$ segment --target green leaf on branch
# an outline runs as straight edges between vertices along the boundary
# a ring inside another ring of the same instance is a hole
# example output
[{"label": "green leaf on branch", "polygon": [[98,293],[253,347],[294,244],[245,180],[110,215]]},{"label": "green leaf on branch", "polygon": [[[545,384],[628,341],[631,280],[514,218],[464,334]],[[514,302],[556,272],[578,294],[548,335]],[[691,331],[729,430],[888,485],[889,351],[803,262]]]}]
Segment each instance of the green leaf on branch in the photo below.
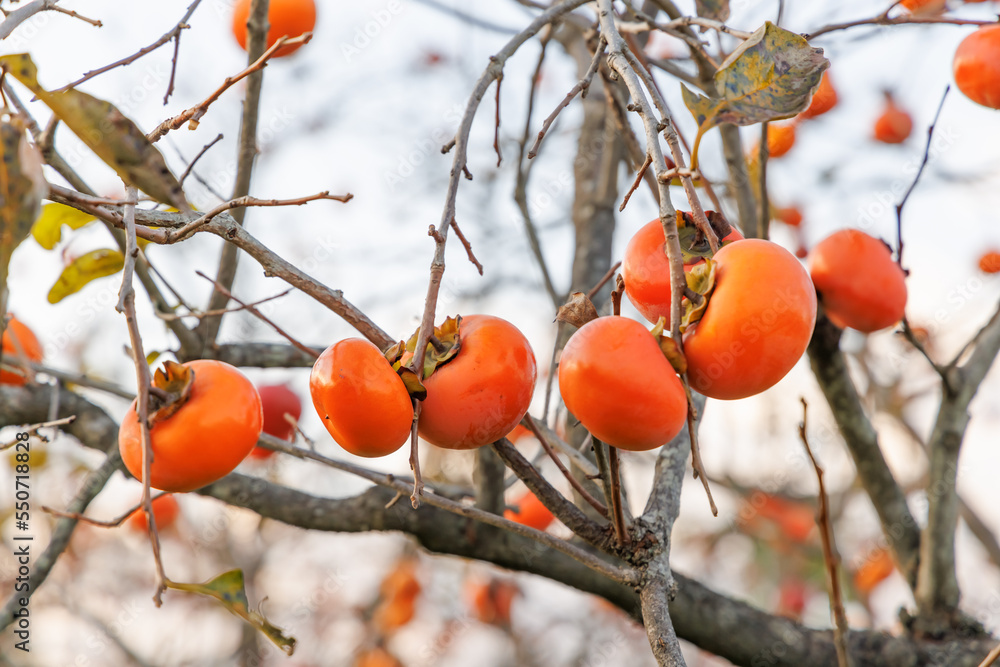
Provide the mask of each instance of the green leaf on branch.
[{"label": "green leaf on branch", "polygon": [[97,249],[89,252],[77,258],[64,268],[59,278],[50,290],[48,296],[48,301],[53,304],[57,303],[66,297],[77,292],[93,280],[115,274],[124,268],[124,256],[119,250],[105,249]]},{"label": "green leaf on branch", "polygon": [[203,584],[167,582],[167,588],[213,597],[232,613],[243,619],[263,634],[280,649],[289,656],[293,654],[296,642],[294,637],[286,636],[281,629],[273,625],[259,612],[251,610],[245,590],[244,575],[241,570],[237,569],[222,574]]},{"label": "green leaf on branch", "polygon": [[53,250],[61,239],[61,229],[64,224],[74,231],[96,220],[94,216],[69,206],[57,203],[52,203],[44,206],[41,215],[35,222],[31,229],[31,233],[40,246],[48,250]]},{"label": "green leaf on branch", "polygon": [[32,92],[52,110],[53,114],[81,139],[87,146],[118,173],[122,180],[144,192],[155,200],[184,210],[189,208],[180,184],[168,168],[162,155],[133,121],[126,117],[112,104],[83,92],[72,89],[54,93],[43,89],[37,81],[37,69],[30,56],[22,53],[0,56],[0,68],[9,73]]},{"label": "green leaf on branch", "polygon": [[705,97],[682,86],[682,98],[698,124],[698,130],[694,144],[692,162],[695,169],[700,141],[706,131],[722,123],[730,123],[741,126],[792,117],[807,108],[829,62],[823,55],[823,49],[811,47],[804,37],[767,22],[745,41],[723,62],[714,78],[717,97]]},{"label": "green leaf on branch", "polygon": [[698,16],[719,21],[726,21],[730,15],[729,0],[696,0],[696,11]]}]

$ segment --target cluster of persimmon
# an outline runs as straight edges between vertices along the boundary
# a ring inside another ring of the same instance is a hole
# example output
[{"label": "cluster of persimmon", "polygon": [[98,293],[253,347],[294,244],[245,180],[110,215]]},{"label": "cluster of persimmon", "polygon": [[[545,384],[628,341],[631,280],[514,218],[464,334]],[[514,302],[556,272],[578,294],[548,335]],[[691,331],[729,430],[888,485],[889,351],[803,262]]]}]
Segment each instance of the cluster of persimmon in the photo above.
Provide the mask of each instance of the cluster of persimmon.
[{"label": "cluster of persimmon", "polygon": [[677,222],[687,287],[682,303],[683,355],[678,355],[675,342],[662,334],[672,303],[670,272],[661,220],[656,219],[639,229],[626,248],[622,266],[625,294],[640,313],[656,326],[650,331],[636,321],[618,316],[595,318],[583,325],[568,341],[559,363],[559,386],[568,410],[598,439],[626,450],[647,450],[660,446],[678,434],[687,419],[688,401],[678,374],[686,373],[691,388],[710,398],[730,400],[753,396],[773,386],[791,370],[806,349],[817,318],[817,292],[827,315],[836,325],[871,332],[891,326],[902,318],[906,300],[905,275],[883,242],[858,230],[839,230],[820,243],[813,252],[808,271],[791,253],[772,241],[745,238],[719,215],[708,211],[709,222],[722,243],[714,255],[689,214],[678,211]]}]

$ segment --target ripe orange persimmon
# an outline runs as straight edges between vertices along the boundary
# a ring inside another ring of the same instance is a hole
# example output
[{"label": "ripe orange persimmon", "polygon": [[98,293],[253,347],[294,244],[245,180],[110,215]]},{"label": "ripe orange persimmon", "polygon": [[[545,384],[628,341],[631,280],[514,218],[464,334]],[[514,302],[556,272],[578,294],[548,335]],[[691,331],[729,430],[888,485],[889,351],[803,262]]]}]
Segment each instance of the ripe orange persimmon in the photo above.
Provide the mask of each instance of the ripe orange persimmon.
[{"label": "ripe orange persimmon", "polygon": [[896,144],[901,143],[907,139],[911,133],[913,125],[911,115],[898,106],[890,93],[885,92],[885,106],[881,114],[875,122],[873,133],[874,140],[888,144]]},{"label": "ripe orange persimmon", "polygon": [[966,37],[960,44],[956,51],[953,62],[953,72],[957,87],[971,100],[981,105],[995,109],[1000,109],[1000,25],[991,25],[980,28]]},{"label": "ripe orange persimmon", "polygon": [[801,225],[803,219],[803,215],[800,209],[796,206],[776,208],[773,217],[783,223],[793,227],[797,227]]},{"label": "ripe orange persimmon", "polygon": [[[162,531],[174,524],[180,515],[180,507],[175,497],[171,494],[164,494],[152,500],[152,508],[158,531]],[[127,524],[132,530],[144,534],[148,532],[148,521],[141,506],[128,517]]]},{"label": "ripe orange persimmon", "polygon": [[823,73],[818,88],[814,94],[809,106],[806,110],[800,113],[798,117],[802,119],[809,119],[814,118],[827,112],[837,105],[838,99],[837,93],[832,84],[828,70]]},{"label": "ripe orange persimmon", "polygon": [[[270,0],[268,11],[269,30],[266,44],[269,49],[281,36],[297,37],[314,29],[316,21],[316,6],[314,0]],[[247,37],[247,23],[250,13],[251,0],[236,0],[232,22],[232,31],[240,47],[246,49]],[[289,55],[301,47],[301,43],[281,47],[273,56],[280,57]]]},{"label": "ripe orange persimmon", "polygon": [[[260,398],[254,385],[236,368],[226,363],[213,360],[196,360],[181,365],[194,375],[187,400],[171,415],[156,423],[151,430],[153,456],[149,482],[152,487],[171,492],[187,492],[219,480],[237,467],[248,455],[261,435],[263,417]],[[142,479],[142,442],[135,400],[120,425],[119,446],[124,465],[136,479]]]},{"label": "ripe orange persimmon", "polygon": [[[296,421],[300,418],[302,408],[301,401],[296,393],[291,390],[287,385],[266,385],[258,387],[263,410],[263,432],[277,438],[289,441],[294,440],[295,428],[285,417],[286,413]],[[275,451],[258,446],[251,451],[250,458],[261,460],[271,458]]]},{"label": "ripe orange persimmon", "polygon": [[895,570],[895,564],[891,554],[887,549],[877,548],[854,572],[854,586],[862,593],[867,595],[873,591],[877,585],[889,577]]},{"label": "ripe orange persimmon", "polygon": [[[30,328],[18,319],[11,316],[3,333],[0,345],[2,352],[2,364],[17,367],[19,365],[18,346],[30,361],[37,362],[41,361],[43,357],[43,348]],[[20,386],[25,384],[26,378],[16,371],[0,371],[0,384],[4,384]]]},{"label": "ripe orange persimmon", "polygon": [[708,397],[728,400],[748,397],[768,389],[784,377],[805,351],[814,327],[817,307],[815,290],[807,272],[792,254],[772,241],[748,239],[721,248],[714,258],[717,264],[715,287],[703,316],[684,336],[684,350],[688,365],[688,377],[691,387]]},{"label": "ripe orange persimmon", "polygon": [[493,442],[507,435],[519,424],[530,404],[537,375],[535,358],[529,342],[514,325],[500,318],[487,315],[472,315],[462,318],[459,328],[460,351],[423,381],[428,395],[422,405],[418,427],[419,435],[436,446],[451,449],[473,449]]},{"label": "ripe orange persimmon", "polygon": [[466,581],[466,597],[476,617],[481,623],[503,627],[510,627],[512,603],[520,591],[517,585],[512,581],[501,579],[493,579],[486,581],[470,580]]},{"label": "ripe orange persimmon", "polygon": [[359,654],[354,664],[354,667],[403,667],[401,662],[385,649],[380,647],[376,647]]},{"label": "ripe orange persimmon", "polygon": [[882,241],[856,229],[845,229],[830,235],[813,248],[810,259],[810,274],[830,320],[840,328],[850,327],[863,332],[870,333],[893,325],[902,319],[907,299],[904,271],[892,260],[891,251]]},{"label": "ripe orange persimmon", "polygon": [[979,269],[983,272],[988,274],[992,274],[1000,272],[1000,252],[994,250],[990,250],[982,254],[978,262]]},{"label": "ripe orange persimmon", "polygon": [[900,5],[908,10],[913,14],[931,14],[943,12],[946,4],[946,0],[901,0]]},{"label": "ripe orange persimmon", "polygon": [[511,432],[506,435],[507,440],[511,442],[512,444],[517,442],[524,437],[533,437],[533,433],[529,429],[519,423]]},{"label": "ripe orange persimmon", "polygon": [[348,452],[362,457],[380,457],[394,452],[404,444],[409,436],[413,418],[412,401],[403,382],[377,347],[368,341],[360,338],[350,338],[339,341],[327,348],[315,362],[310,375],[309,385],[313,404],[323,423],[338,444]]},{"label": "ripe orange persimmon", "polygon": [[654,336],[639,322],[619,316],[607,316],[590,321],[573,334],[563,350],[559,365],[559,388],[567,408],[595,438],[622,449],[640,451],[653,449],[666,443],[679,433],[686,420],[687,402],[681,383]]},{"label": "ripe orange persimmon", "polygon": [[794,123],[785,123],[781,124],[769,123],[767,133],[767,145],[769,157],[774,158],[782,157],[793,147],[796,137],[796,132]]},{"label": "ripe orange persimmon", "polygon": [[555,518],[549,509],[529,490],[512,503],[512,509],[504,510],[504,517],[509,520],[542,531],[546,530]]},{"label": "ripe orange persimmon", "polygon": [[[670,318],[671,291],[669,262],[665,250],[665,238],[660,219],[655,219],[639,229],[629,242],[625,251],[622,264],[622,275],[625,282],[625,291],[630,301],[643,316],[652,323],[656,323],[660,317]],[[729,231],[719,242],[723,246],[745,237],[734,227],[729,227]],[[702,257],[693,257],[685,263],[685,271],[703,261]]]}]

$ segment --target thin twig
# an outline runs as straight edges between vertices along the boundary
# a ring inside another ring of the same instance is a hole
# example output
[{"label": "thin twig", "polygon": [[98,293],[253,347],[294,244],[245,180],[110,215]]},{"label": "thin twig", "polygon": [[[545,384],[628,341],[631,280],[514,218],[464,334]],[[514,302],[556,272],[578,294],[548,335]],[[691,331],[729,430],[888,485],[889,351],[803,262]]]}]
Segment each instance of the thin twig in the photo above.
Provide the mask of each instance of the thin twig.
[{"label": "thin twig", "polygon": [[129,185],[126,194],[126,205],[123,216],[127,239],[122,284],[116,309],[125,315],[129,333],[137,379],[138,393],[136,408],[142,442],[142,483],[143,487],[142,504],[147,517],[149,534],[157,573],[157,585],[153,600],[158,608],[162,602],[162,594],[166,589],[167,580],[161,559],[159,538],[151,504],[150,473],[153,454],[149,424],[150,373],[144,352],[135,309],[135,294],[132,284],[133,273],[138,253],[135,218],[135,205],[137,190]]},{"label": "thin twig", "polygon": [[503,79],[503,74],[501,70],[496,79],[495,108],[495,126],[493,147],[497,156],[497,167],[501,167],[502,157],[499,139],[499,134],[501,121],[500,112],[500,104],[501,86]]},{"label": "thin twig", "polygon": [[834,641],[839,667],[851,667],[851,662],[847,646],[848,624],[844,607],[839,574],[840,558],[836,548],[829,513],[829,502],[824,482],[824,472],[814,455],[809,444],[807,433],[807,413],[808,405],[805,398],[800,398],[803,408],[803,417],[799,427],[799,435],[815,471],[818,482],[819,513],[817,519],[819,525],[830,590],[830,605],[835,620]]},{"label": "thin twig", "polygon": [[182,186],[186,179],[191,173],[195,165],[203,155],[205,155],[210,148],[223,139],[223,134],[219,133],[216,138],[204,146],[188,165],[187,167],[180,177],[179,182]]},{"label": "thin twig", "polygon": [[166,233],[166,243],[172,243],[183,240],[196,232],[200,228],[217,216],[226,211],[252,206],[265,207],[290,206],[299,206],[315,200],[333,200],[345,203],[350,201],[354,197],[350,193],[343,195],[330,195],[328,190],[316,194],[286,200],[270,199],[260,199],[249,196],[240,197],[221,204],[177,230],[172,230]]},{"label": "thin twig", "polygon": [[51,92],[56,93],[71,89],[92,78],[117,67],[128,65],[151,52],[166,44],[180,34],[183,29],[189,28],[188,21],[202,0],[194,0],[187,9],[185,14],[173,28],[150,45],[127,57],[100,68],[88,72],[79,79]]},{"label": "thin twig", "polygon": [[456,220],[453,217],[451,221],[451,226],[465,249],[469,260],[477,269],[479,274],[483,276],[483,267],[475,255],[473,251],[470,243],[458,225]]},{"label": "thin twig", "polygon": [[612,266],[587,294],[587,299],[593,299],[597,293],[609,280],[615,276],[615,274],[622,265],[622,261],[618,261]]},{"label": "thin twig", "polygon": [[279,293],[247,304],[242,304],[235,308],[228,308],[215,311],[205,312],[190,312],[182,314],[166,314],[156,313],[158,318],[165,321],[169,321],[174,319],[195,318],[201,318],[226,314],[246,310],[283,297],[290,293],[293,288],[289,288]]},{"label": "thin twig", "polygon": [[209,107],[227,90],[235,84],[251,74],[264,68],[277,50],[288,44],[303,44],[311,40],[312,34],[308,32],[295,38],[281,37],[254,62],[238,74],[226,78],[221,86],[207,98],[200,103],[171,118],[164,121],[146,136],[151,142],[155,142],[168,132],[180,128],[184,123],[188,123],[189,129],[193,130],[197,128],[200,120],[207,112]]},{"label": "thin twig", "polygon": [[611,489],[612,507],[616,534],[620,545],[627,546],[631,541],[624,517],[623,502],[621,490],[620,465],[618,451],[616,447],[608,445],[609,470],[611,481]]},{"label": "thin twig", "polygon": [[599,67],[607,43],[602,36],[599,42],[591,63],[583,78],[570,90],[564,98],[543,122],[542,126],[532,147],[527,154],[529,160],[535,157],[538,153],[541,142],[560,112],[569,105],[572,100],[579,94],[584,98]]},{"label": "thin twig", "polygon": [[652,163],[652,158],[647,152],[646,158],[636,175],[635,179],[630,188],[626,193],[619,208],[619,212],[622,212],[627,205],[632,195],[642,181],[649,167]]},{"label": "thin twig", "polygon": [[413,419],[411,427],[409,464],[413,475],[413,483],[410,495],[411,505],[415,510],[419,507],[423,493],[424,485],[422,478],[420,469],[418,439],[418,422],[422,406],[422,402],[412,398],[413,408]]},{"label": "thin twig", "polygon": [[287,339],[292,345],[306,354],[316,358],[320,356],[316,351],[300,342],[262,313],[250,303],[243,302],[232,294],[229,290],[199,270],[195,270],[197,275],[213,283],[217,289],[231,300],[236,302],[259,319],[270,326],[280,335]]},{"label": "thin twig", "polygon": [[887,11],[875,17],[853,21],[827,25],[809,33],[804,33],[803,37],[810,41],[822,35],[832,32],[865,25],[880,26],[911,24],[925,25],[930,24],[973,25],[978,26],[995,25],[996,21],[989,21],[962,19],[943,16],[925,16],[906,14],[890,18]]},{"label": "thin twig", "polygon": [[524,422],[539,441],[544,450],[577,493],[600,514],[605,518],[610,518],[608,509],[588,492],[579,481],[563,464],[530,414],[525,414]]},{"label": "thin twig", "polygon": [[927,130],[927,140],[921,162],[912,182],[902,198],[896,206],[897,230],[897,263],[902,270],[903,268],[902,262],[903,248],[902,225],[901,218],[903,208],[920,179],[929,160],[933,135],[945,101],[950,90],[950,83],[945,88],[933,119]]},{"label": "thin twig", "polygon": [[[64,511],[45,506],[41,506],[41,510],[53,516],[70,519],[98,527],[107,528],[111,528],[118,527],[136,512],[143,509],[143,505],[141,502],[113,520],[100,520],[85,516],[82,512],[68,511]],[[152,497],[151,501],[155,501],[161,497],[169,494],[165,492],[161,492]]]},{"label": "thin twig", "polygon": [[989,667],[995,663],[1000,657],[1000,645],[999,645],[993,649],[980,664],[978,667]]}]

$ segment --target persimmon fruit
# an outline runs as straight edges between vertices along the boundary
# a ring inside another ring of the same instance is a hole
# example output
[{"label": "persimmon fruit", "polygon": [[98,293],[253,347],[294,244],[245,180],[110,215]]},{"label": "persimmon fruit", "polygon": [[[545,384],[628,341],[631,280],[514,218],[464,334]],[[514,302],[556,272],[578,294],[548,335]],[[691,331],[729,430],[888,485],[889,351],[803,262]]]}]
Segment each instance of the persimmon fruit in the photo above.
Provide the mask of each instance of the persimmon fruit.
[{"label": "persimmon fruit", "polygon": [[1000,109],[1000,25],[990,25],[981,28],[965,37],[957,49],[953,61],[953,74],[957,87],[971,100],[987,108]]},{"label": "persimmon fruit", "polygon": [[[158,531],[164,530],[172,526],[180,516],[180,507],[178,502],[172,494],[164,494],[152,500],[152,509]],[[130,529],[143,534],[148,533],[148,520],[141,506],[131,514],[126,522]]]},{"label": "persimmon fruit", "polygon": [[838,100],[838,96],[830,77],[828,69],[823,74],[818,87],[814,94],[809,106],[806,110],[800,113],[798,117],[802,119],[811,119],[826,113],[836,106]]},{"label": "persimmon fruit", "polygon": [[[630,240],[624,253],[622,265],[622,275],[625,282],[625,292],[630,301],[643,316],[652,323],[656,323],[660,317],[670,318],[671,292],[669,261],[665,249],[665,238],[661,222],[658,218],[642,226]],[[727,224],[724,235],[720,240],[720,245],[724,246],[744,238],[736,228]],[[704,261],[702,257],[692,256],[685,261],[685,270],[690,271],[692,267]]]},{"label": "persimmon fruit", "polygon": [[893,261],[890,249],[881,241],[857,229],[844,229],[831,234],[813,248],[810,258],[810,274],[830,320],[840,328],[850,327],[868,334],[894,325],[902,319],[907,301],[907,294],[904,271]]},{"label": "persimmon fruit", "polygon": [[[18,346],[22,350],[26,358],[33,362],[40,362],[43,357],[43,348],[32,330],[18,319],[11,317],[8,322],[0,343],[0,349],[2,349],[2,364],[15,367],[19,366]],[[2,370],[0,374],[0,384],[23,386],[27,381],[26,377],[14,371]]]},{"label": "persimmon fruit", "polygon": [[983,253],[978,260],[978,266],[981,271],[988,274],[994,274],[1000,272],[1000,251],[990,250]]},{"label": "persimmon fruit", "polygon": [[654,336],[638,321],[618,316],[607,316],[592,320],[576,331],[566,344],[560,359],[558,375],[560,391],[567,408],[595,438],[622,449],[640,451],[653,449],[666,443],[679,433],[686,420],[687,402],[681,383]]},{"label": "persimmon fruit", "polygon": [[892,96],[887,92],[885,96],[885,106],[881,114],[875,121],[873,132],[873,136],[876,141],[888,144],[899,144],[906,140],[912,132],[913,123],[910,114],[898,106]]},{"label": "persimmon fruit", "polygon": [[348,452],[363,457],[378,457],[387,455],[399,449],[408,440],[413,418],[413,409],[411,399],[403,382],[377,347],[368,341],[360,338],[349,338],[337,342],[326,349],[315,362],[310,374],[309,385],[313,404],[324,425],[337,443]]},{"label": "persimmon fruit", "polygon": [[702,317],[684,336],[684,351],[688,365],[688,379],[692,388],[710,398],[729,400],[743,398],[765,391],[783,378],[803,354],[811,337],[815,321],[817,304],[815,290],[807,272],[792,254],[776,243],[759,239],[747,239],[721,248],[713,258],[717,265],[715,287]]},{"label": "persimmon fruit", "polygon": [[380,647],[376,647],[360,653],[354,663],[354,667],[403,667],[402,663],[384,648]]},{"label": "persimmon fruit", "polygon": [[767,146],[769,158],[778,158],[783,156],[788,153],[795,144],[796,136],[795,123],[784,123],[780,124],[770,123],[767,129]]},{"label": "persimmon fruit", "polygon": [[470,579],[466,583],[466,597],[476,617],[481,623],[503,627],[510,627],[512,603],[519,593],[519,588],[514,582],[502,579],[492,579],[485,581],[474,580]]},{"label": "persimmon fruit", "polygon": [[[263,410],[263,433],[283,440],[290,441],[294,439],[295,431],[294,425],[286,419],[285,415],[289,415],[295,422],[301,417],[302,405],[299,396],[286,385],[279,385],[266,385],[258,387],[258,392],[260,396]],[[250,457],[259,460],[267,459],[274,455],[275,451],[257,445],[251,452]]]},{"label": "persimmon fruit", "polygon": [[529,407],[537,375],[535,356],[527,339],[513,324],[500,318],[488,315],[472,315],[461,318],[459,328],[460,347],[458,353],[422,381],[428,395],[422,404],[418,426],[418,434],[432,444],[443,448],[461,450],[477,448],[503,438],[518,425]]},{"label": "persimmon fruit", "polygon": [[[153,458],[150,469],[149,486],[169,492],[185,492],[200,488],[220,479],[237,467],[249,454],[261,434],[263,418],[259,394],[253,384],[236,368],[224,362],[213,360],[196,360],[180,365],[194,374],[188,397],[173,414],[154,424],[150,430]],[[142,480],[142,458],[143,446],[135,400],[120,425],[118,441],[123,464],[136,479]]]},{"label": "persimmon fruit", "polygon": [[791,206],[787,207],[780,207],[775,210],[774,215],[775,219],[783,223],[793,227],[799,227],[803,220],[803,215],[800,209],[796,206]]},{"label": "persimmon fruit", "polygon": [[854,586],[862,593],[866,595],[871,593],[879,584],[890,576],[895,570],[895,564],[891,554],[887,549],[877,548],[854,572]]},{"label": "persimmon fruit", "polygon": [[509,520],[544,532],[555,518],[551,511],[529,490],[512,503],[512,509],[504,510],[504,517]]},{"label": "persimmon fruit", "polygon": [[[270,0],[268,11],[269,30],[266,44],[269,49],[279,38],[286,36],[294,38],[313,30],[316,22],[316,5],[314,0]],[[236,0],[232,21],[232,31],[240,48],[247,49],[247,23],[250,14],[251,0]],[[303,44],[292,44],[280,47],[273,57],[287,56],[296,51]]]}]

